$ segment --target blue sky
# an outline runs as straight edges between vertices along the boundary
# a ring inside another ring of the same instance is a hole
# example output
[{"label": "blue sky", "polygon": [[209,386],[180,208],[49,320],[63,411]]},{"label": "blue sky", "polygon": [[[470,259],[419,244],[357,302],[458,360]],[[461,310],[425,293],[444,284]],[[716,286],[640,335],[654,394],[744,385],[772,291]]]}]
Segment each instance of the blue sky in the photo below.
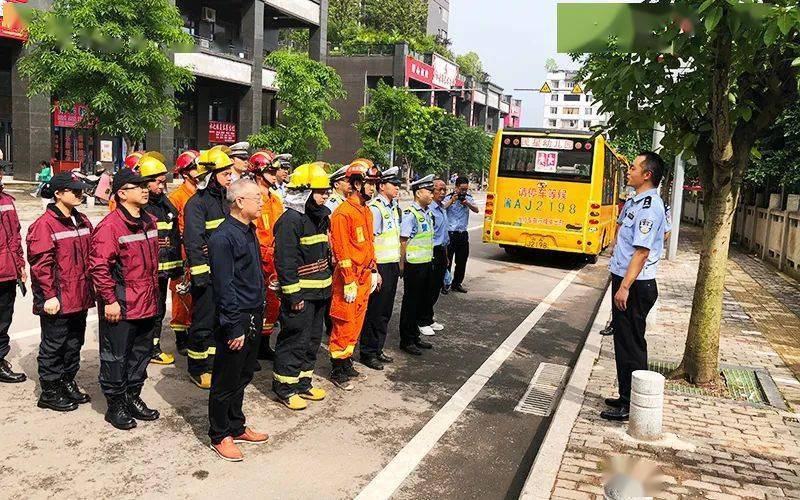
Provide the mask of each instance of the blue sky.
[{"label": "blue sky", "polygon": [[485,71],[489,73],[493,82],[504,88],[505,92],[523,100],[522,126],[541,126],[544,100],[540,94],[529,92],[513,92],[514,88],[540,88],[545,78],[544,62],[549,57],[554,57],[560,65],[575,66],[567,55],[556,55],[556,0],[450,0],[449,35],[453,42],[452,50],[459,55],[473,50],[480,55]]}]

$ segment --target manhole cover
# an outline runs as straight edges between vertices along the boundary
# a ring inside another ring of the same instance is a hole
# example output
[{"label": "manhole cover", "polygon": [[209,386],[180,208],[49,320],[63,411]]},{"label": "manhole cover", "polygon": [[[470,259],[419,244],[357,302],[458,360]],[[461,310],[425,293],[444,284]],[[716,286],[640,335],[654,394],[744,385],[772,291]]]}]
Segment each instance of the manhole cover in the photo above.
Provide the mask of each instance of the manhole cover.
[{"label": "manhole cover", "polygon": [[569,370],[568,366],[546,363],[541,363],[538,367],[524,395],[515,408],[518,412],[546,417],[550,416],[566,381]]}]

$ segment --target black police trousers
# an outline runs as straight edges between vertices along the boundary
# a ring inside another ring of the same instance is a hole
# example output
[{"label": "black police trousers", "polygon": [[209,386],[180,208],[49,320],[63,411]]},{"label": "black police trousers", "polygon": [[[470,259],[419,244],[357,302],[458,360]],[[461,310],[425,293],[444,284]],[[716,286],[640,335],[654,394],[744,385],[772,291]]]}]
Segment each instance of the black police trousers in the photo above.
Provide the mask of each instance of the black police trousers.
[{"label": "black police trousers", "polygon": [[[650,280],[636,280],[630,288],[625,311],[619,310],[612,301],[612,321],[617,375],[620,398],[626,402],[630,401],[632,373],[637,370],[648,370],[647,345],[645,337],[646,317],[658,298],[658,291],[655,279]],[[612,297],[615,296],[621,285],[623,278],[612,274]]]},{"label": "black police trousers", "polygon": [[432,263],[417,264],[405,263],[403,275],[404,287],[401,310],[400,323],[400,347],[414,345],[420,338],[419,326],[425,326],[423,317],[429,306],[430,297],[429,288],[432,270]]},{"label": "black police trousers", "polygon": [[65,315],[48,315],[43,313],[40,317],[41,333],[41,339],[38,358],[38,371],[40,380],[46,382],[52,382],[60,380],[74,380],[80,366],[80,354],[85,338],[87,311],[83,311]]},{"label": "black police trousers", "polygon": [[325,325],[324,318],[329,308],[330,299],[323,300],[305,300],[303,311],[293,311],[287,300],[281,301],[280,318],[281,328],[277,337],[273,367],[273,391],[281,398],[286,399],[295,394],[308,391],[312,386],[312,377]]},{"label": "black police trousers", "polygon": [[105,321],[102,308],[98,311],[101,316],[99,322],[99,349],[100,367],[99,384],[105,396],[119,396],[129,392],[139,393],[147,377],[146,370],[152,353],[152,334],[155,318],[128,320],[121,320],[115,324]]},{"label": "black police trousers", "polygon": [[0,360],[4,359],[10,350],[10,337],[8,333],[12,320],[16,295],[16,281],[0,282]]},{"label": "black police trousers", "polygon": [[218,444],[228,436],[234,437],[242,434],[245,430],[245,418],[242,407],[245,388],[252,380],[255,369],[263,324],[263,307],[255,310],[241,311],[240,315],[245,338],[243,348],[235,351],[228,348],[228,341],[222,329],[217,327],[214,334],[216,346],[208,405],[209,417],[209,429],[208,434],[213,444]]},{"label": "black police trousers", "polygon": [[426,304],[426,308],[421,317],[422,326],[427,326],[434,323],[434,307],[439,298],[447,268],[447,247],[443,245],[434,247],[434,249],[430,279],[427,289],[429,296]]},{"label": "black police trousers", "polygon": [[169,278],[159,277],[158,282],[159,286],[158,293],[158,310],[153,330],[153,355],[157,355],[161,352],[160,343],[163,322],[166,312],[166,305],[167,295],[169,291]]},{"label": "black police trousers", "polygon": [[214,362],[214,332],[216,317],[216,307],[213,300],[213,287],[210,285],[199,287],[192,285],[191,290],[193,304],[192,315],[192,321],[188,331],[188,344],[187,360],[188,372],[192,375],[198,376],[204,373],[211,373]]},{"label": "black police trousers", "polygon": [[448,248],[448,252],[451,258],[451,264],[448,269],[455,265],[455,269],[453,272],[453,280],[451,286],[462,285],[465,275],[466,265],[469,254],[469,235],[467,231],[458,231],[456,232],[449,232],[450,242]]},{"label": "black police trousers", "polygon": [[370,295],[364,323],[360,337],[360,358],[377,357],[384,348],[388,330],[388,325],[391,320],[400,272],[398,263],[385,263],[376,265],[382,280],[381,288]]}]

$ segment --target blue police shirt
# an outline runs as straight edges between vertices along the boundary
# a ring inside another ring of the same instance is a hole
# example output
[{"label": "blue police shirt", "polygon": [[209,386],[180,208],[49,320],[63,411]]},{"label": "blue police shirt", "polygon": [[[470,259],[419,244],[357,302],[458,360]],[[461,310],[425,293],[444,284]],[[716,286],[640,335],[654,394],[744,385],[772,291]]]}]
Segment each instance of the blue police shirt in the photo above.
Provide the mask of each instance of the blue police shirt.
[{"label": "blue police shirt", "polygon": [[446,212],[442,205],[438,202],[433,200],[429,208],[433,222],[434,228],[433,246],[449,245],[448,217]]},{"label": "blue police shirt", "polygon": [[[469,207],[463,204],[457,199],[446,209],[448,220],[448,231],[455,232],[462,232],[467,230],[470,211]],[[476,204],[474,198],[469,194],[466,195],[466,200],[474,205]],[[444,205],[455,195],[451,194],[448,194],[443,201]]]},{"label": "blue police shirt", "polygon": [[[396,199],[390,202],[385,196],[379,194],[376,198],[377,202],[382,204],[393,216],[397,227],[399,224],[400,219],[398,216],[399,211],[398,208],[398,203]],[[373,216],[373,233],[376,237],[384,232],[384,222],[383,217],[379,209],[371,205],[368,205]],[[390,227],[386,229],[392,229]]]},{"label": "blue police shirt", "polygon": [[663,249],[666,219],[664,205],[655,188],[634,196],[626,202],[617,221],[620,226],[617,236],[617,242],[609,266],[610,273],[624,278],[636,247],[646,248],[650,250],[647,261],[636,280],[648,280],[656,277],[658,263],[661,257]]},{"label": "blue police shirt", "polygon": [[[404,210],[402,218],[400,232],[400,236],[404,238],[413,238],[421,228],[417,228],[417,220],[415,214],[408,210]],[[428,209],[424,209],[415,201],[412,206],[422,213],[425,219],[424,224],[430,225],[426,228],[422,228],[423,231],[428,230],[433,224],[430,213]]]}]

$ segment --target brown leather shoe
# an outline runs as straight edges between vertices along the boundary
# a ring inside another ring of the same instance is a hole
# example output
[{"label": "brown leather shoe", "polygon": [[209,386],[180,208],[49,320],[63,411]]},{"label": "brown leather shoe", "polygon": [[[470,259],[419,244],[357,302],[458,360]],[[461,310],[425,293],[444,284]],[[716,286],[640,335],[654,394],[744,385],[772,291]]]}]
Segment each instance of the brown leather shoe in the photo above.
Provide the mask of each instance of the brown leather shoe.
[{"label": "brown leather shoe", "polygon": [[242,453],[236,445],[231,437],[226,437],[218,444],[210,444],[211,449],[215,451],[219,457],[226,461],[235,462],[242,461],[244,457]]},{"label": "brown leather shoe", "polygon": [[263,443],[267,441],[269,437],[266,433],[259,433],[254,431],[248,427],[246,427],[244,433],[240,435],[232,438],[234,443],[246,443],[259,444]]}]

